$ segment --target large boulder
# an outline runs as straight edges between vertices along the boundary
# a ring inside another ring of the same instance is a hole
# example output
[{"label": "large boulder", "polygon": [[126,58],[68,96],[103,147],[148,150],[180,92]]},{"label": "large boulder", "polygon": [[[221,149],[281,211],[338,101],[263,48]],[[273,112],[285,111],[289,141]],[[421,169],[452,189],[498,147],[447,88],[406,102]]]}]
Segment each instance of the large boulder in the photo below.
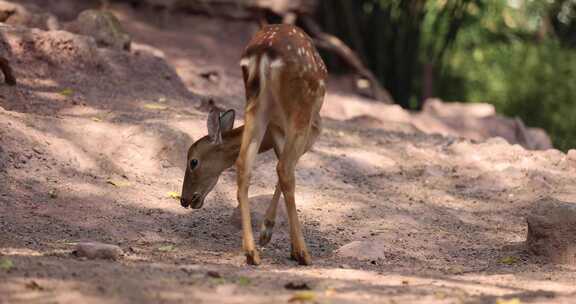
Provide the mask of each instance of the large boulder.
[{"label": "large boulder", "polygon": [[79,14],[76,20],[66,25],[66,29],[71,32],[79,34],[93,37],[99,46],[123,50],[130,50],[131,44],[131,37],[123,28],[120,22],[111,12],[103,10],[85,10]]},{"label": "large boulder", "polygon": [[564,202],[550,198],[538,200],[527,219],[528,231],[526,244],[531,252],[548,260],[553,263],[576,265],[576,203]]}]

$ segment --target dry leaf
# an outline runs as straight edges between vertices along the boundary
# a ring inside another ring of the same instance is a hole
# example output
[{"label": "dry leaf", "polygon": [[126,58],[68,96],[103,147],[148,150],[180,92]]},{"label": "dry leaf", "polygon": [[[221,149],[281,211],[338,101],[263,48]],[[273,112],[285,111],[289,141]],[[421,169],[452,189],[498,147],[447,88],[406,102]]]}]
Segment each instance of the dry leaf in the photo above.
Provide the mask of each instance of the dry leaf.
[{"label": "dry leaf", "polygon": [[158,248],[158,251],[165,252],[170,252],[175,250],[175,247],[172,245],[164,245],[166,246],[162,246]]},{"label": "dry leaf", "polygon": [[151,110],[164,110],[168,109],[168,107],[164,105],[156,103],[148,103],[144,105],[144,108]]},{"label": "dry leaf", "polygon": [[325,295],[328,297],[330,297],[336,294],[336,289],[330,287],[325,290]]},{"label": "dry leaf", "polygon": [[92,117],[92,121],[96,122],[100,122],[103,120],[97,117]]},{"label": "dry leaf", "polygon": [[72,96],[74,92],[73,91],[73,90],[69,88],[66,88],[62,90],[58,93],[66,97],[68,97]]},{"label": "dry leaf", "polygon": [[306,302],[310,302],[315,300],[316,296],[317,295],[313,292],[309,291],[301,291],[303,292],[298,292],[293,295],[288,301],[289,302],[299,302],[301,303]]},{"label": "dry leaf", "polygon": [[106,182],[116,187],[126,187],[130,186],[130,183],[126,181],[112,179],[108,179]]},{"label": "dry leaf", "polygon": [[434,295],[436,299],[437,299],[441,300],[446,299],[447,296],[446,293],[445,293],[441,291],[436,291]]},{"label": "dry leaf", "polygon": [[31,281],[24,286],[29,289],[41,291],[46,289],[35,281],[33,280]]},{"label": "dry leaf", "polygon": [[516,298],[513,298],[509,299],[498,299],[496,300],[496,304],[521,304],[521,303],[520,299]]},{"label": "dry leaf", "polygon": [[180,200],[181,196],[178,192],[171,191],[167,193],[167,195],[168,197],[176,200]]}]

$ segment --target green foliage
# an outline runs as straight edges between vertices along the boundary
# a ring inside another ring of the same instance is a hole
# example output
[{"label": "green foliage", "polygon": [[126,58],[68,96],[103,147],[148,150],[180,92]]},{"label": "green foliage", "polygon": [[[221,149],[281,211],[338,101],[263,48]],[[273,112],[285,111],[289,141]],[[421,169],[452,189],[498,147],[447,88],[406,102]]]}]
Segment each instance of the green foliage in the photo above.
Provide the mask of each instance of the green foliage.
[{"label": "green foliage", "polygon": [[450,61],[450,73],[457,74],[464,79],[462,83],[463,98],[468,101],[487,101],[493,103],[501,113],[511,116],[519,116],[530,126],[541,126],[551,134],[555,147],[565,150],[576,146],[576,120],[572,118],[576,116],[576,53],[572,50],[565,49],[552,41],[538,45],[526,45],[519,43],[490,45],[476,49],[470,53],[458,52]]},{"label": "green foliage", "polygon": [[[341,38],[356,51],[369,68],[373,71],[392,95],[397,103],[407,108],[419,109],[424,96],[435,96],[448,100],[492,102],[500,112],[510,116],[519,116],[530,126],[544,128],[551,136],[555,146],[564,150],[576,147],[576,137],[570,130],[576,130],[576,120],[571,118],[576,111],[576,0],[571,0],[343,0],[321,1],[319,20],[325,29]],[[332,56],[326,56],[331,71],[340,71],[343,64]]]},{"label": "green foliage", "polygon": [[478,23],[463,29],[458,40],[448,55],[437,83],[437,94],[446,99],[485,102],[493,103],[499,111],[509,116],[519,116],[530,126],[543,127],[551,136],[555,147],[564,150],[576,147],[576,120],[572,119],[576,113],[576,50],[564,46],[556,37],[550,34],[542,35],[541,24],[548,11],[543,2],[526,1],[523,7],[516,8],[503,5],[496,5],[489,7],[479,15]]}]

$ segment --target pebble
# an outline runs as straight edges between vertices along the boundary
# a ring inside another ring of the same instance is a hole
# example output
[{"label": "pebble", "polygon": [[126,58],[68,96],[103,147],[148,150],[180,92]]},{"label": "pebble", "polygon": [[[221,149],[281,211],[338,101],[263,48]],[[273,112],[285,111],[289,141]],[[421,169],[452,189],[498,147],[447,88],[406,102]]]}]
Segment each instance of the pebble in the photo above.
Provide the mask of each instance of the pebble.
[{"label": "pebble", "polygon": [[92,259],[99,259],[118,260],[123,254],[122,249],[118,246],[114,245],[95,242],[82,242],[77,244],[73,253],[75,256],[83,258]]}]

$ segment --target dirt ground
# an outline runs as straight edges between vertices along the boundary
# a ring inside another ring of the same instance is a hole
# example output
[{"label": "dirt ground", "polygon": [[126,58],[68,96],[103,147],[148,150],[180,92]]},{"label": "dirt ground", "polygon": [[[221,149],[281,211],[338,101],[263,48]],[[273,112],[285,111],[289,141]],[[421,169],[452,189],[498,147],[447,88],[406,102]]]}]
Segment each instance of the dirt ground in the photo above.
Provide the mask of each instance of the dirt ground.
[{"label": "dirt ground", "polygon": [[[241,250],[241,233],[231,220],[236,204],[235,170],[227,170],[201,210],[184,209],[168,193],[180,191],[187,146],[205,134],[206,113],[198,107],[211,95],[220,106],[243,109],[243,92],[238,57],[255,26],[246,22],[218,20],[197,16],[174,16],[160,28],[146,15],[121,7],[114,10],[135,40],[131,52],[97,48],[78,36],[65,33],[2,27],[4,49],[13,63],[20,84],[16,87],[0,86],[0,303],[277,303],[296,302],[347,303],[576,303],[576,268],[550,264],[530,254],[524,245],[527,230],[525,218],[535,201],[545,196],[576,202],[576,160],[557,150],[529,151],[498,138],[481,141],[423,133],[398,117],[408,114],[394,106],[380,105],[330,89],[323,111],[326,118],[323,134],[313,149],[302,158],[297,171],[297,202],[306,239],[315,264],[304,268],[289,260],[289,241],[286,222],[281,220],[269,245],[261,250],[263,262],[259,267],[246,266]],[[275,157],[270,153],[259,155],[250,192],[262,210],[275,185]],[[71,255],[75,242],[96,241],[119,245],[126,255],[117,261],[79,259]],[[367,118],[349,122],[349,117],[374,113],[390,113],[390,120],[374,127]],[[304,292],[286,289],[287,283],[304,284],[312,290]]]}]

